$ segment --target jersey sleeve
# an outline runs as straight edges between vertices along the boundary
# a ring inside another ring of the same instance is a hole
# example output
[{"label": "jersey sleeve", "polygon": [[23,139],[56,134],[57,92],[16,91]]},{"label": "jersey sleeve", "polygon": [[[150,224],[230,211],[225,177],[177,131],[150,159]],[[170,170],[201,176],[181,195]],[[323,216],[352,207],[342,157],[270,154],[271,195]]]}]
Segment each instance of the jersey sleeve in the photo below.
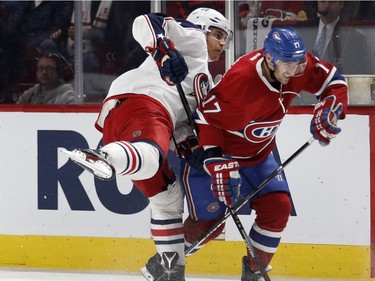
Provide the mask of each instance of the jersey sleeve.
[{"label": "jersey sleeve", "polygon": [[[196,30],[194,31],[200,30],[197,26],[185,20],[180,19],[176,19],[160,13],[152,13],[139,16],[134,20],[132,32],[134,37],[146,51],[150,48],[151,49],[156,48],[159,42],[165,37],[171,39],[175,43],[176,39],[175,36],[190,36],[189,31]],[[188,38],[186,38],[185,44],[189,44]]]},{"label": "jersey sleeve", "polygon": [[334,66],[327,62],[317,59],[314,55],[309,54],[309,63],[305,72],[304,75],[308,80],[306,84],[305,90],[311,93],[315,94],[320,101],[327,97],[332,95],[336,97],[336,102],[343,104],[343,110],[340,119],[346,118],[345,117],[347,109],[348,97],[348,87],[345,79]]}]

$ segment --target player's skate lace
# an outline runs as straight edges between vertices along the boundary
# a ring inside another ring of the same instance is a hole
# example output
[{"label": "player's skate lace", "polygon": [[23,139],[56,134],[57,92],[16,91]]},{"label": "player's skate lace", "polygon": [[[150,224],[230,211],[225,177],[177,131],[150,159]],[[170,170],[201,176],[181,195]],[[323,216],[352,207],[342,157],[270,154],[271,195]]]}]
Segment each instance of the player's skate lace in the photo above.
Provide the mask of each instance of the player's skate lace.
[{"label": "player's skate lace", "polygon": [[[179,255],[175,252],[163,252],[162,257],[158,254],[157,254],[150,258],[145,267],[141,270],[146,280],[151,281],[185,281],[185,266],[177,265]],[[162,263],[162,258],[163,260],[163,266]]]},{"label": "player's skate lace", "polygon": [[[263,281],[265,280],[262,276],[261,272],[259,271],[254,272],[251,268],[249,264],[249,260],[247,256],[244,256],[242,260],[242,274],[241,281]],[[266,272],[270,271],[272,268],[269,264],[266,269],[265,268]]]},{"label": "player's skate lace", "polygon": [[65,150],[62,151],[70,157],[72,161],[73,161],[85,169],[93,174],[98,178],[102,180],[112,180],[115,176],[115,170],[111,164],[106,160],[105,156],[105,152],[99,150],[87,149],[74,149],[73,151],[69,151]]}]

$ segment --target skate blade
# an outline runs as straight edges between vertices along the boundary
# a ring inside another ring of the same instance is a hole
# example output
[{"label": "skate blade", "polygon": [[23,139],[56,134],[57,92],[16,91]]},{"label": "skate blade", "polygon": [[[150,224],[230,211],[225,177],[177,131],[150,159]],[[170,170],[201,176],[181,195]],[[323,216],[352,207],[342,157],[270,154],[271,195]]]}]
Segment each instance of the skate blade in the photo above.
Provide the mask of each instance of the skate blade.
[{"label": "skate blade", "polygon": [[73,153],[70,151],[64,148],[60,148],[60,150],[59,151],[69,156],[70,157],[71,157]]},{"label": "skate blade", "polygon": [[148,268],[145,267],[141,268],[141,272],[146,280],[150,281],[154,281],[155,280],[154,278],[147,269]]},{"label": "skate blade", "polygon": [[[91,173],[99,179],[101,180],[108,181],[112,180],[115,178],[115,174],[111,167],[109,166],[104,162],[99,160],[92,163],[86,161],[86,157],[85,154],[78,151],[70,151],[63,148],[59,150],[70,157],[70,159],[77,164],[83,168]],[[102,167],[99,168],[98,165]],[[105,169],[102,168],[104,167]]]}]

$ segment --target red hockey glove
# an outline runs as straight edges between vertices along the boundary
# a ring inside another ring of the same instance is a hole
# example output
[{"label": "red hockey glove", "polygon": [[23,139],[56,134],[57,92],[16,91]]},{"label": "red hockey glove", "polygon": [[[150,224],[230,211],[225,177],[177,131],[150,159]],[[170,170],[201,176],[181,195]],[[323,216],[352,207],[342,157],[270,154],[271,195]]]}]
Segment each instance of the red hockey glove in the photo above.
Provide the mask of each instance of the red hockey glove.
[{"label": "red hockey glove", "polygon": [[181,82],[184,80],[188,73],[188,68],[184,59],[182,55],[175,49],[175,44],[170,40],[164,37],[158,44],[158,48],[149,48],[147,49],[153,52],[153,57],[157,64],[159,68],[162,79],[167,82],[168,85],[172,86]]},{"label": "red hockey glove", "polygon": [[204,168],[207,173],[211,175],[210,186],[215,195],[219,200],[223,202],[228,206],[233,206],[236,202],[240,192],[241,179],[238,171],[239,165],[237,161],[231,159],[227,159],[222,157],[216,158],[210,158],[204,161]]},{"label": "red hockey glove", "polygon": [[315,107],[314,111],[314,115],[311,122],[310,131],[315,139],[317,139],[322,146],[328,145],[331,139],[335,138],[337,134],[341,132],[341,129],[337,126],[337,122],[342,112],[343,108],[341,103],[336,104],[336,97],[332,95],[326,98],[318,103]]}]

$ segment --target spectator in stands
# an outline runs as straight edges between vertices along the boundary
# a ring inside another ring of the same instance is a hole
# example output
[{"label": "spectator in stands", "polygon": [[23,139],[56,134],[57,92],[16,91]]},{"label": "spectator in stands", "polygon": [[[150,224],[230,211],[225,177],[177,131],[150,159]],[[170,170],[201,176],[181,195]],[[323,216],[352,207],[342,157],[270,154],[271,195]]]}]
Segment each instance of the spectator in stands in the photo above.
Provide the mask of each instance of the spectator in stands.
[{"label": "spectator in stands", "polygon": [[57,53],[43,53],[38,61],[36,74],[38,83],[23,93],[17,102],[19,104],[75,104],[75,94],[72,85],[65,82],[63,78],[62,79],[65,66],[69,66],[63,57]]},{"label": "spectator in stands", "polygon": [[[137,15],[148,13],[150,10],[150,1],[82,1],[83,47],[83,72],[100,73],[111,75],[117,75],[121,74],[127,70],[138,67],[146,57],[142,48],[138,48],[139,51],[136,56],[129,57],[128,55],[137,49],[139,45],[134,39],[131,32],[133,21]],[[74,13],[68,31],[68,50],[72,62],[74,54],[74,42],[76,30],[74,22]],[[135,64],[126,67],[125,64]]]},{"label": "spectator in stands", "polygon": [[371,64],[368,60],[370,56],[369,48],[366,37],[356,30],[355,27],[341,18],[341,13],[345,5],[345,1],[318,1],[317,6],[318,17],[310,20],[298,22],[296,28],[301,35],[309,51],[311,51],[318,57],[335,65],[342,74],[368,74],[372,73]]},{"label": "spectator in stands", "polygon": [[36,0],[34,1],[26,1],[27,7],[25,10],[25,16],[24,33],[26,37],[27,46],[38,47],[43,52],[57,52],[66,55],[66,50],[67,32],[69,25],[71,14],[72,14],[74,1],[48,1]]},{"label": "spectator in stands", "polygon": [[260,1],[259,14],[258,16],[262,18],[273,17],[278,19],[291,20],[307,20],[307,15],[305,11],[305,1],[299,0],[297,1]]},{"label": "spectator in stands", "polygon": [[[83,47],[82,53],[83,59],[83,83],[85,94],[85,102],[100,102],[105,98],[111,83],[116,77],[129,70],[136,68],[146,59],[147,55],[137,41],[133,38],[132,31],[133,20],[140,14],[146,14],[150,12],[150,1],[82,1]],[[73,14],[71,24],[68,31],[68,44],[69,58],[72,63],[74,62],[74,51],[76,27]]]},{"label": "spectator in stands", "polygon": [[25,3],[20,3],[16,1],[0,1],[0,103],[12,103],[14,102],[10,96],[11,88],[15,85],[23,80],[27,75],[26,67],[24,62],[25,44],[21,33],[22,29],[22,19],[23,21]]}]

